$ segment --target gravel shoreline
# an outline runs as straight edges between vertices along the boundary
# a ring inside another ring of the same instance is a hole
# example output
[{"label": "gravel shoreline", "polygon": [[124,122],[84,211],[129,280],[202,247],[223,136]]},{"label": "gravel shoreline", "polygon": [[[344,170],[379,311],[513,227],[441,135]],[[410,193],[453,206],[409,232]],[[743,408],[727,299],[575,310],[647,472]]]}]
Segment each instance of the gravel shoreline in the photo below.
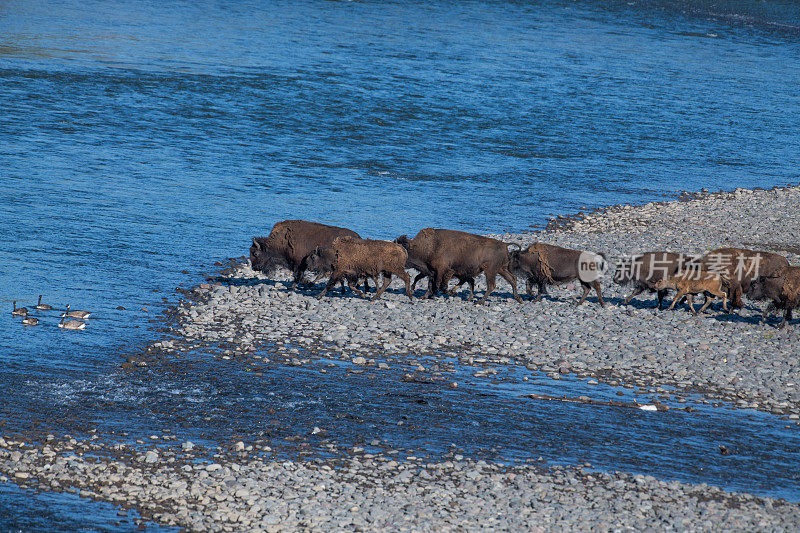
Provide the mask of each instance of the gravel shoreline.
[{"label": "gravel shoreline", "polygon": [[0,483],[10,480],[30,490],[79,492],[82,497],[111,502],[123,508],[136,508],[144,518],[194,531],[286,531],[311,530],[402,531],[436,530],[615,531],[663,530],[686,531],[797,531],[800,527],[800,505],[783,500],[729,492],[705,484],[695,485],[618,472],[600,473],[572,467],[504,466],[466,459],[457,455],[444,462],[429,463],[413,457],[397,458],[355,450],[349,456],[336,460],[287,461],[264,457],[266,450],[237,441],[229,450],[217,449],[213,460],[198,461],[207,451],[188,443],[168,442],[148,449],[121,444],[105,445],[98,439],[79,440],[67,437],[57,439],[51,435],[44,444],[0,439]]},{"label": "gravel shoreline", "polygon": [[[393,530],[434,530],[627,531],[648,529],[686,531],[800,530],[800,505],[782,500],[724,491],[712,486],[659,480],[649,476],[532,464],[509,466],[476,461],[452,453],[439,462],[326,445],[335,459],[286,460],[259,442],[238,442],[227,448],[205,449],[166,435],[137,445],[109,444],[98,436],[84,440],[50,436],[43,442],[17,436],[0,439],[0,482],[10,481],[35,490],[79,491],[82,496],[138,510],[142,517],[193,531]],[[414,375],[452,383],[454,361],[484,366],[472,377],[491,380],[498,365],[521,365],[557,378],[568,373],[661,396],[677,391],[702,393],[706,401],[728,401],[737,407],[764,410],[797,422],[800,411],[800,328],[794,323],[782,330],[756,323],[761,310],[751,304],[734,316],[715,311],[705,317],[694,317],[684,310],[654,312],[654,297],[642,295],[627,306],[619,305],[630,289],[603,282],[603,294],[610,306],[600,308],[593,297],[577,308],[577,287],[552,288],[550,297],[538,303],[513,301],[503,281],[484,307],[465,302],[466,294],[409,303],[397,284],[376,303],[338,292],[319,301],[313,297],[321,287],[287,292],[288,275],[271,280],[235,260],[217,277],[186,292],[187,298],[169,313],[168,333],[122,366],[153,365],[194,349],[222,357],[301,367],[327,358],[378,371],[411,364]],[[782,252],[798,265],[800,186],[770,190],[692,195],[691,200],[616,207],[582,216],[557,219],[544,231],[496,237],[525,244],[538,241],[603,252],[612,258],[654,249],[701,253],[718,246],[747,246]]]}]

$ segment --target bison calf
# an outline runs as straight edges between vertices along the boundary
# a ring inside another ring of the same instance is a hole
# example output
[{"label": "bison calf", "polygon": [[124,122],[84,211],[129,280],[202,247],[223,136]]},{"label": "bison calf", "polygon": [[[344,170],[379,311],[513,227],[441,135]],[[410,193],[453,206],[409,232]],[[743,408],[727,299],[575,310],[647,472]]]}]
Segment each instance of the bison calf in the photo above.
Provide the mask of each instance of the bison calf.
[{"label": "bison calf", "polygon": [[655,284],[663,279],[675,276],[683,266],[685,257],[684,255],[662,251],[650,252],[623,259],[618,266],[613,278],[614,283],[620,285],[633,284],[633,292],[623,300],[623,304],[627,304],[636,296],[644,291],[657,292],[657,308],[661,310],[663,301],[668,291],[667,289],[656,289]]},{"label": "bison calf", "polygon": [[578,279],[583,289],[583,293],[578,303],[579,306],[585,301],[590,290],[594,287],[600,305],[604,306],[600,284],[598,280],[606,268],[606,262],[603,255],[564,248],[558,246],[542,243],[535,243],[523,250],[511,252],[512,264],[514,270],[526,277],[526,292],[532,297],[532,288],[534,284],[538,286],[538,293],[534,301],[539,301],[547,292],[546,285],[566,283]]},{"label": "bison calf", "polygon": [[716,297],[723,299],[723,311],[727,312],[727,290],[730,285],[730,281],[722,275],[695,270],[681,272],[675,276],[660,280],[655,285],[656,290],[673,289],[678,291],[669,308],[671,311],[680,299],[688,295],[688,303],[693,315],[697,315],[693,305],[693,296],[701,293],[705,295],[705,301],[698,313],[703,313]]},{"label": "bison calf", "polygon": [[[373,301],[378,299],[390,284],[393,275],[400,277],[405,283],[407,297],[412,300],[409,275],[405,271],[407,253],[403,247],[393,242],[348,237],[336,238],[330,246],[317,248],[308,256],[308,268],[319,273],[330,273],[328,282],[316,298],[321,298],[339,281],[346,280],[354,292],[363,298],[367,296],[353,285],[361,278],[373,278],[377,288]],[[383,275],[383,284],[379,286],[378,277]]]},{"label": "bison calf", "polygon": [[783,328],[792,318],[792,310],[800,307],[800,267],[787,266],[767,276],[761,276],[751,283],[747,292],[748,298],[755,300],[770,300],[762,315],[763,321],[771,309],[784,309],[784,316],[778,327]]},{"label": "bison calf", "polygon": [[358,234],[348,229],[300,220],[287,220],[275,224],[269,236],[254,238],[250,249],[250,260],[253,269],[268,274],[281,265],[287,268],[293,273],[293,280],[292,289],[296,288],[307,268],[307,258],[310,253],[320,246],[329,246],[337,237],[350,237],[359,238]]}]

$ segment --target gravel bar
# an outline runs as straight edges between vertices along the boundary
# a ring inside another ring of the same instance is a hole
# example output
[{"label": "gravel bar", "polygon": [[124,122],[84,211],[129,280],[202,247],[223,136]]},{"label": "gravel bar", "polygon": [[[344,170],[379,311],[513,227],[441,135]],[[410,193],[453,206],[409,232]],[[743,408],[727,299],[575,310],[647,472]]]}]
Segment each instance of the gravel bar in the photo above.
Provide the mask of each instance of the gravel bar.
[{"label": "gravel bar", "polygon": [[212,460],[198,460],[209,452],[190,443],[167,442],[147,449],[119,444],[105,445],[99,440],[49,436],[43,444],[0,438],[0,483],[10,480],[32,490],[78,492],[81,496],[139,510],[143,518],[193,531],[294,531],[301,530],[424,531],[482,530],[503,531],[794,531],[800,530],[800,505],[741,493],[729,493],[705,484],[694,485],[617,472],[599,473],[580,468],[527,465],[509,467],[453,456],[451,460],[431,463],[409,456],[400,461],[386,455],[355,452],[338,460],[289,461],[265,458],[266,450],[238,441],[227,450],[217,449]]},{"label": "gravel bar", "polygon": [[[377,303],[338,292],[319,301],[313,297],[322,286],[293,292],[286,289],[288,274],[268,278],[239,260],[212,284],[202,284],[191,291],[191,298],[175,310],[174,336],[148,347],[150,354],[225,344],[231,358],[269,345],[275,357],[300,365],[305,353],[349,360],[358,365],[380,365],[379,358],[392,357],[409,360],[423,354],[500,364],[515,363],[549,373],[574,373],[612,384],[644,388],[667,387],[680,392],[701,393],[710,401],[727,401],[738,407],[766,411],[797,420],[800,413],[800,331],[795,322],[780,331],[773,320],[759,324],[762,303],[746,302],[745,308],[729,315],[717,309],[697,318],[684,309],[656,311],[654,295],[641,294],[628,305],[620,304],[631,288],[614,285],[606,275],[602,291],[609,305],[602,309],[592,295],[583,306],[576,307],[579,290],[573,283],[552,288],[544,300],[519,304],[510,298],[510,288],[503,280],[483,307],[466,301],[467,290],[452,296],[407,302],[397,281]],[[794,265],[800,264],[800,216],[800,186],[691,195],[685,200],[614,207],[587,215],[554,220],[545,231],[492,236],[526,245],[536,241],[605,253],[611,260],[650,250],[702,253],[721,246],[744,246],[783,253]]]}]

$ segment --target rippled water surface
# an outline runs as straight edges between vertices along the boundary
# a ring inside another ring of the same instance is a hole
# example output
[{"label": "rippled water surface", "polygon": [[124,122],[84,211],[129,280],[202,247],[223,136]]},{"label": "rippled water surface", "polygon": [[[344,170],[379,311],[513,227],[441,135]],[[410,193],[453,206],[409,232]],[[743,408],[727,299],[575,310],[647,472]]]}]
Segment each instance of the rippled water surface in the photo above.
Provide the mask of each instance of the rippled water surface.
[{"label": "rippled water surface", "polygon": [[[25,0],[0,3],[0,304],[10,310],[12,299],[30,307],[42,293],[47,304],[94,310],[95,316],[86,332],[66,332],[56,329],[57,313],[40,313],[41,326],[26,329],[7,313],[0,315],[0,414],[6,434],[30,427],[100,427],[145,433],[174,425],[174,413],[192,421],[196,407],[227,409],[231,395],[239,405],[262,405],[267,389],[276,395],[289,433],[301,419],[281,373],[260,384],[241,370],[217,384],[212,370],[128,377],[117,370],[122,359],[151,338],[150,322],[177,285],[196,283],[217,259],[245,254],[252,235],[266,234],[274,221],[301,217],[351,227],[363,235],[385,238],[435,225],[478,232],[520,231],[543,223],[548,215],[613,204],[664,199],[677,191],[779,185],[797,181],[800,164],[800,8],[793,2],[264,2],[42,2]],[[700,454],[676,459],[666,470],[647,458],[643,443],[614,454],[578,445],[590,431],[560,428],[564,451],[537,444],[528,450],[494,411],[479,411],[473,417],[493,424],[498,439],[474,444],[471,432],[431,431],[429,442],[396,428],[383,436],[395,445],[436,451],[455,439],[462,448],[495,447],[500,455],[523,458],[531,454],[569,463],[589,458],[606,468],[630,469],[798,498],[796,480],[782,462],[791,458],[796,433],[776,437],[773,445],[752,440],[752,463],[700,469]],[[418,406],[375,395],[368,384],[354,378],[302,391],[322,420],[324,410],[364,409],[363,417],[410,415]],[[263,421],[257,410],[242,409],[230,425],[211,423],[197,430],[222,443],[234,431],[255,431]],[[619,442],[633,441],[634,429],[592,408]],[[589,419],[576,406],[541,406],[554,417]],[[355,424],[336,438],[349,443],[366,430]],[[532,431],[549,422],[547,414],[520,422]],[[370,398],[368,406],[346,404],[353,394]],[[705,446],[717,442],[712,429],[699,436]],[[696,422],[680,418],[677,431],[690,431]],[[761,462],[774,465],[758,474]]]}]

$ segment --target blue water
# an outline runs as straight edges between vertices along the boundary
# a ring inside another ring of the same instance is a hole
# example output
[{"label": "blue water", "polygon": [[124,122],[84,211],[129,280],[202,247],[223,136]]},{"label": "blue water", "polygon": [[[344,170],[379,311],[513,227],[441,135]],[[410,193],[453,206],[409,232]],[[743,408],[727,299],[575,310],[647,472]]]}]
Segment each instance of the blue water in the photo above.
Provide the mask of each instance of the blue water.
[{"label": "blue water", "polygon": [[[170,423],[170,418],[144,408],[143,391],[92,403],[106,389],[127,391],[118,364],[154,336],[147,327],[178,284],[196,284],[218,259],[245,254],[252,236],[267,233],[274,222],[288,218],[305,218],[346,226],[368,236],[387,238],[433,225],[479,232],[519,231],[543,224],[547,215],[612,204],[666,199],[677,191],[779,185],[797,181],[800,164],[800,7],[794,2],[364,2],[43,2],[20,0],[0,4],[0,306],[10,308],[13,299],[30,306],[41,293],[46,303],[96,312],[86,332],[61,332],[55,313],[41,314],[42,325],[25,329],[9,314],[0,315],[0,419],[5,433],[49,426],[128,427],[143,433]],[[165,390],[210,392],[187,376],[158,376]],[[210,426],[209,436],[224,442],[229,433],[224,426]],[[236,421],[246,428],[258,423],[254,418]],[[250,390],[235,381],[222,387]],[[69,415],[67,422],[54,420],[54,413]]]}]

